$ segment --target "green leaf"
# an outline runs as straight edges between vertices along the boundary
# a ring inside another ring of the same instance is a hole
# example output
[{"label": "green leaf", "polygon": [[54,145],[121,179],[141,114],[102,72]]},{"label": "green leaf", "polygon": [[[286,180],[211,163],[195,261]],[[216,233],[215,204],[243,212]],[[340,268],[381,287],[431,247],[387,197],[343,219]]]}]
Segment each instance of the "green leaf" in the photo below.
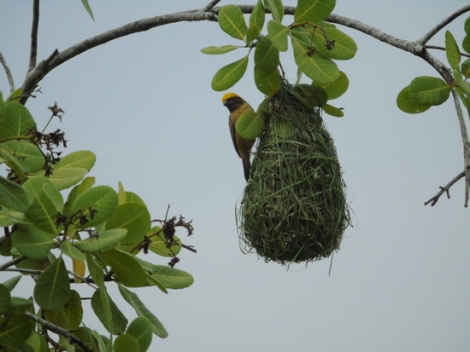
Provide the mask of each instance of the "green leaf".
[{"label": "green leaf", "polygon": [[289,28],[274,20],[269,20],[267,27],[268,33],[273,45],[280,51],[285,52],[288,48],[288,38]]},{"label": "green leaf", "polygon": [[42,186],[44,194],[50,199],[54,206],[56,211],[61,213],[63,212],[64,204],[63,198],[60,192],[54,184],[45,182]]},{"label": "green leaf", "polygon": [[267,74],[261,71],[255,66],[254,71],[254,77],[255,83],[259,91],[268,96],[272,96],[277,93],[280,89],[281,83],[281,76],[279,70],[277,69]]},{"label": "green leaf", "polygon": [[410,86],[407,86],[401,90],[397,97],[397,105],[399,109],[407,113],[414,114],[421,113],[429,109],[431,105],[425,105],[418,102],[410,93]]},{"label": "green leaf", "polygon": [[15,288],[17,284],[20,280],[23,277],[20,275],[18,276],[16,276],[9,279],[4,282],[3,283],[3,284],[10,292]]},{"label": "green leaf", "polygon": [[122,246],[133,246],[137,243],[144,240],[144,237],[150,229],[151,221],[150,214],[146,206],[139,203],[125,203],[116,207],[116,209],[106,222],[106,230],[119,228],[127,230],[127,235],[120,241]]},{"label": "green leaf", "polygon": [[283,4],[281,0],[264,0],[264,4],[267,9],[270,10],[273,19],[278,22],[281,23],[284,15],[284,8]]},{"label": "green leaf", "polygon": [[29,207],[30,203],[27,192],[19,185],[8,180],[0,176],[0,206],[3,206],[15,211],[22,212],[26,212],[27,208]]},{"label": "green leaf", "polygon": [[[112,215],[118,204],[118,197],[116,192],[109,186],[97,186],[83,192],[83,193],[79,195],[73,203],[70,210],[70,214],[77,214],[75,224],[78,228],[86,228],[94,226],[107,220]],[[86,222],[83,221],[85,217]]]},{"label": "green leaf", "polygon": [[100,250],[104,250],[110,248],[119,242],[125,237],[127,233],[127,229],[122,229],[116,228],[99,233],[97,236],[87,238],[87,239],[75,242],[73,242],[73,246],[84,252],[95,252]]},{"label": "green leaf", "polygon": [[27,299],[19,297],[11,297],[11,307],[14,309],[26,309],[34,306],[32,300]]},{"label": "green leaf", "polygon": [[0,315],[2,315],[6,313],[9,310],[10,306],[10,301],[11,297],[10,292],[7,287],[2,284],[0,284]]},{"label": "green leaf", "polygon": [[253,109],[246,109],[238,118],[235,126],[236,130],[244,139],[253,140],[262,135],[265,126],[263,114],[255,112],[254,113]]},{"label": "green leaf", "polygon": [[343,113],[342,109],[337,108],[328,104],[326,104],[322,106],[323,111],[329,115],[336,117],[344,117],[344,113]]},{"label": "green leaf", "polygon": [[42,177],[39,177],[28,180],[23,186],[28,193],[32,202],[25,215],[28,220],[44,232],[55,235],[57,234],[57,218],[58,214],[57,205],[57,199],[51,199],[49,193],[44,192],[44,185],[47,184],[53,186],[47,178]]},{"label": "green leaf", "polygon": [[140,347],[140,351],[147,351],[150,346],[152,339],[152,327],[150,321],[145,317],[138,317],[131,322],[126,332],[126,333],[134,338],[138,343]]},{"label": "green leaf", "polygon": [[467,34],[464,38],[462,42],[462,47],[466,52],[470,54],[470,34]]},{"label": "green leaf", "polygon": [[250,16],[249,21],[249,27],[247,31],[246,38],[246,43],[251,43],[260,33],[264,25],[265,17],[265,11],[261,0],[258,0]]},{"label": "green leaf", "polygon": [[464,25],[464,29],[466,34],[470,34],[470,17],[468,17],[465,21]]},{"label": "green leaf", "polygon": [[341,71],[338,79],[332,82],[320,86],[315,84],[314,85],[319,87],[321,88],[326,92],[328,100],[332,100],[337,98],[344,94],[347,90],[349,85],[349,80],[345,73]]},{"label": "green leaf", "polygon": [[[23,224],[28,223],[25,217],[23,212],[19,212],[11,210],[5,207],[0,207],[0,227],[6,227],[11,226],[17,224]],[[1,250],[4,247],[0,247],[0,252]]]},{"label": "green leaf", "polygon": [[158,265],[151,265],[151,268],[146,267],[146,269],[150,269],[151,273],[151,276],[158,280],[165,288],[170,289],[183,289],[193,285],[194,279],[192,275],[184,271],[166,266]]},{"label": "green leaf", "polygon": [[294,55],[295,61],[301,71],[310,78],[311,78],[314,84],[322,86],[335,81],[339,78],[339,70],[336,64],[330,59],[325,57],[319,53],[315,52],[315,49],[307,46],[293,36],[292,39],[292,43],[294,51]]},{"label": "green leaf", "polygon": [[67,323],[66,329],[74,331],[78,329],[82,322],[83,315],[83,311],[81,297],[79,293],[75,290],[71,290],[71,294],[69,300],[62,310]]},{"label": "green leaf", "polygon": [[162,338],[167,338],[168,334],[166,330],[162,324],[151,311],[148,310],[136,294],[128,290],[123,286],[119,284],[119,290],[123,298],[135,309],[136,313],[139,317],[145,317],[151,322],[152,328],[153,333]]},{"label": "green leaf", "polygon": [[41,171],[45,164],[45,159],[38,147],[28,141],[20,140],[10,140],[0,144],[0,157],[6,160],[6,164],[22,177],[27,173],[33,173]]},{"label": "green leaf", "polygon": [[450,31],[446,31],[445,36],[445,45],[446,55],[449,63],[452,69],[455,71],[459,70],[459,66],[461,57],[460,55],[460,51],[456,42],[455,39]]},{"label": "green leaf", "polygon": [[122,334],[117,337],[114,343],[114,351],[117,352],[140,352],[140,347],[137,341],[131,336],[126,334]]},{"label": "green leaf", "polygon": [[298,4],[294,14],[294,19],[296,23],[309,22],[316,23],[327,18],[333,10],[336,4],[336,0],[298,0]]},{"label": "green leaf", "polygon": [[448,99],[450,92],[451,88],[446,82],[439,78],[425,76],[421,76],[414,79],[411,83],[409,92],[412,97],[419,103],[425,105],[439,105],[443,103]]},{"label": "green leaf", "polygon": [[[331,58],[337,60],[348,60],[354,57],[357,51],[357,45],[353,39],[343,32],[336,28],[328,27],[324,28],[326,36],[324,36],[322,31],[316,31],[314,38],[314,44],[320,53],[326,57]],[[335,44],[333,44],[328,47],[327,40]]]},{"label": "green leaf", "polygon": [[161,256],[168,257],[173,257],[176,255],[178,255],[182,247],[182,243],[180,239],[174,234],[172,243],[169,249],[166,240],[164,239],[164,235],[162,231],[160,226],[156,226],[149,230],[148,236],[150,239],[149,250]]},{"label": "green leaf", "polygon": [[62,253],[73,259],[77,260],[82,261],[86,260],[86,255],[81,251],[74,246],[70,241],[66,240],[66,241],[62,242],[60,246],[60,249]]},{"label": "green leaf", "polygon": [[147,275],[141,266],[137,261],[133,255],[129,253],[117,250],[109,250],[105,252],[104,251],[103,256],[107,265],[111,267],[117,280],[126,286],[131,287],[142,287],[146,285]]},{"label": "green leaf", "polygon": [[266,74],[270,73],[277,69],[280,62],[279,59],[279,52],[268,37],[264,36],[258,41],[255,49],[254,58],[255,65],[257,69]]},{"label": "green leaf", "polygon": [[13,244],[21,254],[31,259],[41,259],[46,258],[55,243],[54,237],[47,233],[40,231],[34,227],[30,226],[24,229],[22,228],[13,232],[12,237]]},{"label": "green leaf", "polygon": [[94,21],[94,16],[91,8],[89,4],[88,0],[82,0],[82,3],[87,12],[93,21]]},{"label": "green leaf", "polygon": [[462,75],[466,78],[470,78],[470,59],[466,59],[461,65],[461,71]]},{"label": "green leaf", "polygon": [[201,50],[202,53],[210,55],[217,55],[224,54],[235,50],[241,47],[239,46],[229,45],[225,45],[223,46],[218,47],[216,46],[209,46],[202,49]]},{"label": "green leaf", "polygon": [[11,137],[15,137],[28,135],[35,126],[35,122],[31,114],[27,108],[23,105],[16,101],[11,101],[6,104],[5,109],[5,113],[3,129],[0,132],[0,140]]},{"label": "green leaf", "polygon": [[247,32],[247,28],[243,14],[239,6],[233,5],[227,5],[222,7],[219,11],[218,18],[218,22],[221,29],[226,33],[232,37],[236,39],[244,40]]},{"label": "green leaf", "polygon": [[89,172],[96,162],[96,156],[93,152],[86,150],[82,150],[84,151],[79,151],[73,152],[61,158],[59,162],[53,166],[54,170],[69,168],[84,168]]},{"label": "green leaf", "polygon": [[217,71],[212,80],[211,85],[213,90],[218,91],[222,91],[227,89],[231,87],[239,81],[243,76],[247,68],[248,62],[248,56],[243,57],[243,58],[223,67]]},{"label": "green leaf", "polygon": [[103,290],[105,289],[103,269],[99,267],[99,266],[95,260],[95,259],[90,253],[86,253],[86,260],[89,273],[93,280],[99,288]]},{"label": "green leaf", "polygon": [[[95,314],[99,319],[103,325],[110,333],[115,334],[120,334],[124,333],[127,326],[128,320],[118,307],[104,290],[95,290],[91,300],[91,305],[93,310]],[[103,305],[102,295],[106,295],[107,299],[109,302],[109,309]]]},{"label": "green leaf", "polygon": [[3,320],[0,326],[0,346],[15,347],[21,344],[27,340],[32,331],[32,327],[31,320],[27,317],[20,311],[14,311],[7,319]]},{"label": "green leaf", "polygon": [[52,263],[39,277],[34,288],[34,298],[37,304],[43,309],[50,310],[54,310],[62,308],[70,299],[70,284],[68,274],[63,259],[60,257]]}]

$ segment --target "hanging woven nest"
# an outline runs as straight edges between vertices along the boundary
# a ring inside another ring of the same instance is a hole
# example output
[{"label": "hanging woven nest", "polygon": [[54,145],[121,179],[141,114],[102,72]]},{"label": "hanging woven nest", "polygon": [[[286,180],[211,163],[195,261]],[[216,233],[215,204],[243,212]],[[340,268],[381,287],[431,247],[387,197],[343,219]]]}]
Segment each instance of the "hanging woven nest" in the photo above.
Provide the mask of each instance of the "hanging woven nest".
[{"label": "hanging woven nest", "polygon": [[267,118],[266,128],[258,146],[251,170],[251,177],[246,187],[238,214],[240,225],[240,243],[243,251],[248,252],[255,250],[258,255],[268,261],[273,261],[283,264],[314,261],[330,256],[332,252],[339,249],[344,231],[349,224],[349,208],[346,203],[345,188],[337,155],[333,140],[323,123],[319,109],[304,103],[308,98],[299,87],[285,86],[280,93],[270,98],[265,104],[264,111]]}]

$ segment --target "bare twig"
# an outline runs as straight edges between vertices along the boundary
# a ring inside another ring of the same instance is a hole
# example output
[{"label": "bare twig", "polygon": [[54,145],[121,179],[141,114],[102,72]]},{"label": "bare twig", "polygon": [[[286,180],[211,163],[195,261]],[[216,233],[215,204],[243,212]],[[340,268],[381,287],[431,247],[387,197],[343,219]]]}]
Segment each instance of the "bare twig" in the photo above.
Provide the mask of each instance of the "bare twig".
[{"label": "bare twig", "polygon": [[31,34],[30,60],[29,63],[28,72],[29,72],[34,69],[36,65],[37,55],[38,37],[38,33],[40,5],[40,0],[34,0],[33,3],[33,16]]},{"label": "bare twig", "polygon": [[213,9],[221,0],[212,0],[203,8],[198,11],[199,12],[207,12]]},{"label": "bare twig", "polygon": [[13,77],[10,69],[4,57],[0,51],[0,62],[2,65],[6,74],[9,84],[10,89],[10,93],[14,93],[13,92],[15,89]]},{"label": "bare twig", "polygon": [[439,187],[440,191],[434,196],[424,203],[424,205],[428,205],[429,204],[432,206],[434,206],[442,195],[446,193],[448,199],[450,199],[450,188],[458,181],[465,176],[466,171],[462,171],[462,172],[452,179],[447,185],[443,187]]},{"label": "bare twig", "polygon": [[[438,50],[445,51],[445,47],[432,45],[426,45],[425,48],[428,49],[433,49]],[[464,52],[460,52],[460,55],[466,57],[470,58],[470,54],[468,54]]]},{"label": "bare twig", "polygon": [[9,269],[8,268],[12,266],[17,264],[26,259],[26,257],[24,256],[20,256],[0,266],[0,271],[9,271]]},{"label": "bare twig", "polygon": [[451,15],[438,24],[434,27],[427,33],[421,38],[416,41],[422,45],[424,45],[438,32],[443,28],[453,21],[453,20],[461,15],[466,12],[470,11],[470,5],[467,5],[451,14]]},{"label": "bare twig", "polygon": [[29,318],[41,325],[47,330],[49,330],[57,334],[64,336],[67,340],[80,346],[83,351],[88,352],[93,352],[83,341],[72,334],[68,331],[62,328],[27,311],[23,313]]}]

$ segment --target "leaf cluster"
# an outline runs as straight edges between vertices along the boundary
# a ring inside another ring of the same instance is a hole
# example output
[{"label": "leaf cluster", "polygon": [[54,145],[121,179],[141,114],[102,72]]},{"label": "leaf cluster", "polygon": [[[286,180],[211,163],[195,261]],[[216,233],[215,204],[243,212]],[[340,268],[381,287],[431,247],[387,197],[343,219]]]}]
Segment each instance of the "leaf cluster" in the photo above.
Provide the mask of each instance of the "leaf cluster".
[{"label": "leaf cluster", "polygon": [[[468,80],[470,77],[470,59],[467,59],[462,62],[462,55],[459,47],[453,35],[450,31],[446,31],[445,36],[445,50],[448,62],[452,70],[452,74],[455,81],[450,84],[442,79],[435,77],[421,76],[412,80],[410,84],[401,90],[397,97],[397,106],[403,111],[412,114],[422,113],[431,107],[443,104],[449,97],[451,89],[454,88],[459,95],[470,116],[470,84]],[[464,28],[466,35],[463,40],[462,45],[463,51],[470,55],[470,17],[465,21]]]},{"label": "leaf cluster", "polygon": [[[253,51],[254,69],[254,81],[259,91],[271,98],[280,91],[282,82],[286,80],[279,54],[289,51],[289,41],[297,68],[297,85],[305,75],[313,88],[310,91],[316,105],[332,116],[340,117],[344,116],[342,110],[329,105],[328,101],[339,97],[346,92],[350,82],[345,73],[339,70],[335,60],[348,60],[354,57],[358,47],[353,39],[325,20],[332,12],[336,4],[336,0],[299,0],[294,15],[294,22],[287,25],[283,24],[284,8],[281,0],[258,0],[247,22],[239,6],[233,5],[223,6],[219,11],[218,22],[221,29],[232,38],[241,41],[240,45],[209,46],[201,50],[204,54],[215,55],[223,54],[237,50],[248,50],[243,57],[223,67],[216,72],[212,80],[212,88],[217,91],[227,90],[237,83],[246,72],[251,52]],[[237,125],[237,130],[244,138],[251,139],[258,137],[263,133],[264,125],[256,122],[261,120],[260,113],[252,116],[250,121],[243,124],[259,126],[246,132]],[[265,24],[267,11],[271,13],[271,18],[266,24],[267,34],[262,33]]]},{"label": "leaf cluster", "polygon": [[[145,202],[137,194],[126,191],[120,183],[117,191],[106,185],[95,185],[95,177],[87,176],[97,159],[91,151],[77,151],[62,157],[57,147],[66,147],[65,134],[58,130],[52,133],[38,132],[34,118],[26,107],[16,101],[17,92],[4,101],[0,92],[0,160],[9,170],[5,176],[0,175],[0,226],[4,228],[4,235],[0,240],[0,255],[12,258],[0,267],[4,271],[13,271],[32,276],[35,281],[33,295],[26,300],[11,293],[22,276],[16,276],[0,284],[0,345],[10,350],[47,351],[49,346],[71,350],[79,345],[83,350],[147,351],[153,334],[163,338],[168,334],[162,323],[129,288],[156,287],[166,294],[169,289],[183,289],[193,284],[193,278],[189,273],[172,267],[180,260],[176,257],[184,245],[176,233],[176,228],[183,227],[189,236],[192,232],[191,222],[186,222],[183,217],[158,220],[161,226],[155,226]],[[89,285],[92,289],[91,308],[110,335],[105,336],[85,326],[82,321],[84,298],[71,285]],[[136,318],[130,322],[108,293],[107,281],[117,285],[122,297],[136,312]],[[157,265],[136,256],[141,252],[145,254],[150,252],[165,257],[171,257],[171,266]],[[63,110],[56,106],[50,107],[52,118],[62,116]],[[48,331],[58,334],[58,339],[52,338]]]}]

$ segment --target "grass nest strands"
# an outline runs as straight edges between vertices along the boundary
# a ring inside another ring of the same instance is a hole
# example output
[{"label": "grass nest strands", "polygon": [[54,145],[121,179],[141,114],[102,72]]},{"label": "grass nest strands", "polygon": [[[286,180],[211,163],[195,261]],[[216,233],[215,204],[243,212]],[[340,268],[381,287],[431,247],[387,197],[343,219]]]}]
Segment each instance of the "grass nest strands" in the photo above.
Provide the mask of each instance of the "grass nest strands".
[{"label": "grass nest strands", "polygon": [[293,262],[308,262],[328,257],[334,251],[339,249],[344,231],[349,224],[349,208],[346,202],[345,188],[337,155],[333,140],[323,123],[319,109],[308,107],[298,100],[299,96],[288,89],[269,99],[265,106],[268,118],[266,129],[260,140],[251,170],[251,178],[246,187],[239,210],[240,232],[240,244],[243,251],[248,252],[255,250],[258,255],[266,260],[286,264]]}]

